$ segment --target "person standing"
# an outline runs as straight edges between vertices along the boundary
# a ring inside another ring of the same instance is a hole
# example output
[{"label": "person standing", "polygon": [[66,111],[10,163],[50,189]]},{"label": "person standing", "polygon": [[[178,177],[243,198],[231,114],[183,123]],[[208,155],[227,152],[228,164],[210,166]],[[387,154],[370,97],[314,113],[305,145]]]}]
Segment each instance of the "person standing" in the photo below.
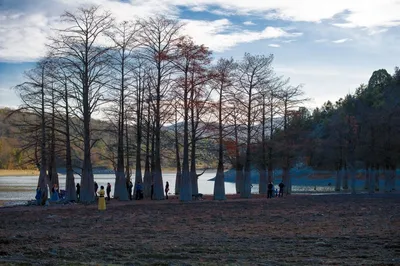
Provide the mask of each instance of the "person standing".
[{"label": "person standing", "polygon": [[104,196],[105,195],[104,186],[101,186],[100,188],[99,195],[98,206],[98,210],[102,211],[105,210],[106,210],[106,204]]},{"label": "person standing", "polygon": [[80,185],[78,182],[76,186],[76,191],[77,201],[80,201]]},{"label": "person standing", "polygon": [[95,198],[96,196],[97,198],[97,194],[98,186],[97,182],[94,182]]},{"label": "person standing", "polygon": [[154,187],[154,181],[151,185],[151,201],[153,199]]},{"label": "person standing", "polygon": [[280,182],[279,185],[279,192],[278,196],[281,197],[283,197],[283,193],[284,189],[285,186],[283,182]]},{"label": "person standing", "polygon": [[40,205],[41,197],[41,190],[39,185],[36,190],[36,194],[35,197],[37,205]]},{"label": "person standing", "polygon": [[132,195],[133,185],[132,181],[129,181],[128,188],[129,199],[132,200]]},{"label": "person standing", "polygon": [[107,183],[107,189],[106,187],[107,196],[107,200],[110,201],[111,186],[111,184],[109,183]]},{"label": "person standing", "polygon": [[134,199],[139,200],[141,199],[142,187],[141,183],[138,181],[136,187],[136,198]]},{"label": "person standing", "polygon": [[269,182],[268,186],[267,197],[268,198],[272,198],[273,188],[274,187],[272,183],[273,182]]},{"label": "person standing", "polygon": [[168,199],[169,186],[169,182],[167,180],[165,188],[166,199]]},{"label": "person standing", "polygon": [[59,198],[58,189],[56,184],[54,184],[52,189],[51,192],[52,192],[51,195],[51,201],[54,201],[55,202],[59,200]]}]

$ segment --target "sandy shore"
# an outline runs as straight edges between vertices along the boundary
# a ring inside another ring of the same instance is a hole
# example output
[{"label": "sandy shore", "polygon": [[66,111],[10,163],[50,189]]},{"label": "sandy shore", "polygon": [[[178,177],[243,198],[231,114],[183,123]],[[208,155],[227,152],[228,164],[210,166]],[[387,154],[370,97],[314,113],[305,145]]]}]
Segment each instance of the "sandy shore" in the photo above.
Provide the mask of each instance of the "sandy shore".
[{"label": "sandy shore", "polygon": [[35,170],[10,170],[0,169],[0,177],[5,176],[34,176],[39,175],[39,171]]},{"label": "sandy shore", "polygon": [[48,207],[32,206],[0,208],[0,263],[9,264],[18,263],[48,265],[108,265],[113,264],[136,265],[400,265],[400,194],[377,194],[371,195],[338,195],[316,196],[295,195],[282,198],[267,199],[260,197],[248,200],[232,199],[222,202],[209,200],[181,203],[176,199],[160,201],[138,201],[122,202],[110,201],[105,212],[98,212],[96,205],[56,205]]}]

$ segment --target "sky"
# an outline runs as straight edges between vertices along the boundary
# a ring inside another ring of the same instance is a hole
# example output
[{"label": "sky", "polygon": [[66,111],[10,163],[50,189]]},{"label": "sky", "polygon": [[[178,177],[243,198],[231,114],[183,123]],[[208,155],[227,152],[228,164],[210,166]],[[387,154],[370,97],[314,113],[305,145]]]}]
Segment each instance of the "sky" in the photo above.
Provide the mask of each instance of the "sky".
[{"label": "sky", "polygon": [[0,107],[17,107],[21,102],[12,87],[24,81],[24,71],[29,70],[44,53],[48,35],[55,29],[64,27],[59,17],[66,11],[73,11],[80,6],[95,4],[112,12],[117,21],[144,18],[161,14],[180,20],[186,25],[182,33],[190,35],[196,43],[208,46],[213,52],[214,58],[229,57],[240,59],[244,53],[274,55],[273,67],[277,74],[290,78],[292,85],[302,85],[306,96],[311,99],[306,105],[310,108],[318,107],[328,100],[334,102],[349,93],[353,93],[360,84],[366,83],[374,70],[385,69],[392,73],[395,66],[399,66],[400,42],[400,0],[166,0],[0,0]]}]

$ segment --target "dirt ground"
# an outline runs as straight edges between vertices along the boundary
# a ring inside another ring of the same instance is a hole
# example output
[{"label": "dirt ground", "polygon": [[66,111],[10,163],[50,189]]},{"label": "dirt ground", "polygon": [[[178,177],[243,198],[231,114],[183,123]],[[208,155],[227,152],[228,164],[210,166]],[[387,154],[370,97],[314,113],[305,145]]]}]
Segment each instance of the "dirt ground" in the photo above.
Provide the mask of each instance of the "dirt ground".
[{"label": "dirt ground", "polygon": [[365,195],[325,195],[321,196],[299,195],[269,199],[259,197],[248,200],[230,199],[224,202],[216,202],[209,199],[182,204],[176,199],[153,201],[109,202],[106,212],[99,212],[96,205],[56,205],[47,207],[27,206],[0,208],[0,264],[7,265],[144,265],[400,265],[400,194],[376,194],[371,196]]}]

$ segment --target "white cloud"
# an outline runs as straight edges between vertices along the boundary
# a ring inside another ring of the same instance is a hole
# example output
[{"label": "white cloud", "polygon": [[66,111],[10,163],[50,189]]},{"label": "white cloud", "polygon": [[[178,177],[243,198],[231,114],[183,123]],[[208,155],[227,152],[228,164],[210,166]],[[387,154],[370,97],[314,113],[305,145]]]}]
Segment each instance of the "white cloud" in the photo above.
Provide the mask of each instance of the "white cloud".
[{"label": "white cloud", "polygon": [[319,43],[323,43],[329,41],[326,39],[318,39],[313,42]]},{"label": "white cloud", "polygon": [[340,39],[332,41],[332,43],[334,43],[338,44],[343,43],[349,41],[353,40],[352,39],[346,38],[342,39]]},{"label": "white cloud", "polygon": [[275,48],[279,48],[281,46],[278,44],[270,44],[267,46]]},{"label": "white cloud", "polygon": [[[310,0],[297,1],[291,0],[271,0],[267,1],[251,0],[161,0],[134,0],[123,2],[115,0],[34,0],[24,0],[12,1],[2,2],[2,8],[0,12],[0,60],[5,61],[34,60],[43,54],[43,47],[50,29],[59,26],[58,17],[66,10],[72,10],[81,5],[95,4],[111,11],[118,20],[125,20],[137,17],[146,17],[158,14],[162,14],[172,17],[179,18],[180,12],[179,7],[185,7],[193,11],[208,11],[222,16],[237,15],[248,15],[269,18],[275,18],[293,21],[320,22],[325,19],[333,19],[335,15],[342,13],[340,22],[333,24],[338,27],[352,28],[360,27],[368,30],[369,35],[381,33],[391,27],[399,25],[400,1],[396,0],[371,0],[367,2],[363,0],[338,0],[332,1]],[[200,43],[204,43],[216,51],[222,51],[230,48],[240,43],[252,42],[258,40],[272,38],[286,37],[290,34],[281,29],[270,27],[262,31],[249,31],[243,30],[230,24],[220,25],[218,21],[200,22],[193,21],[188,25],[197,31],[187,31]],[[245,21],[244,25],[252,25],[250,21]],[[229,29],[229,34],[223,31]],[[301,34],[292,34],[293,37]]]},{"label": "white cloud", "polygon": [[202,12],[207,10],[207,7],[203,6],[195,6],[189,9],[192,11],[195,12]]},{"label": "white cloud", "polygon": [[386,32],[389,30],[386,28],[382,28],[384,29],[372,29],[368,30],[368,35],[370,35],[370,36]]},{"label": "white cloud", "polygon": [[267,1],[251,0],[199,0],[195,1],[189,0],[166,0],[162,1],[173,5],[194,6],[198,5],[205,6],[212,8],[216,6],[224,8],[219,12],[222,14],[226,11],[241,15],[255,14],[269,18],[277,18],[286,20],[297,21],[318,22],[324,19],[330,19],[340,13],[347,12],[343,17],[345,22],[341,25],[347,27],[368,27],[393,26],[400,25],[398,18],[400,11],[400,1],[396,0],[372,0],[368,1],[360,0],[329,0],[325,1],[317,0],[304,0],[300,1],[286,0],[271,0]]},{"label": "white cloud", "polygon": [[280,28],[268,27],[261,31],[252,31],[236,29],[234,25],[227,19],[223,19],[212,21],[190,20],[184,20],[186,26],[183,31],[206,46],[215,51],[220,52],[233,47],[240,43],[247,43],[259,40],[268,39],[272,39],[288,37],[296,37],[301,35],[301,33],[289,33]]},{"label": "white cloud", "polygon": [[[88,5],[92,4],[101,5],[103,9],[111,11],[118,21],[133,19],[136,17],[148,17],[160,13],[168,16],[177,18],[179,13],[177,6],[185,5],[189,8],[200,11],[205,9],[208,3],[200,0],[196,6],[192,2],[186,4],[184,0],[181,4],[174,0],[156,1],[157,0],[123,2],[107,0],[87,0],[79,1],[55,0],[50,2],[43,0],[37,0],[35,6],[28,0],[22,0],[16,7],[10,7],[4,11],[0,11],[0,20],[2,23],[0,29],[0,61],[32,61],[44,55],[44,47],[52,28],[58,28],[63,27],[59,20],[60,15],[66,10],[72,11],[83,4]],[[254,31],[244,30],[239,27],[234,25],[227,19],[221,19],[213,21],[189,20],[181,20],[187,23],[184,32],[193,37],[196,42],[204,44],[213,50],[221,52],[234,46],[241,43],[247,43],[259,40],[265,39],[285,37],[296,37],[301,35],[301,33],[289,33],[279,28],[271,27],[267,27],[261,31]],[[249,21],[245,24],[250,25],[251,21]],[[157,5],[157,9],[153,8]]]},{"label": "white cloud", "polygon": [[246,21],[242,23],[245,25],[257,25],[251,21]]}]

